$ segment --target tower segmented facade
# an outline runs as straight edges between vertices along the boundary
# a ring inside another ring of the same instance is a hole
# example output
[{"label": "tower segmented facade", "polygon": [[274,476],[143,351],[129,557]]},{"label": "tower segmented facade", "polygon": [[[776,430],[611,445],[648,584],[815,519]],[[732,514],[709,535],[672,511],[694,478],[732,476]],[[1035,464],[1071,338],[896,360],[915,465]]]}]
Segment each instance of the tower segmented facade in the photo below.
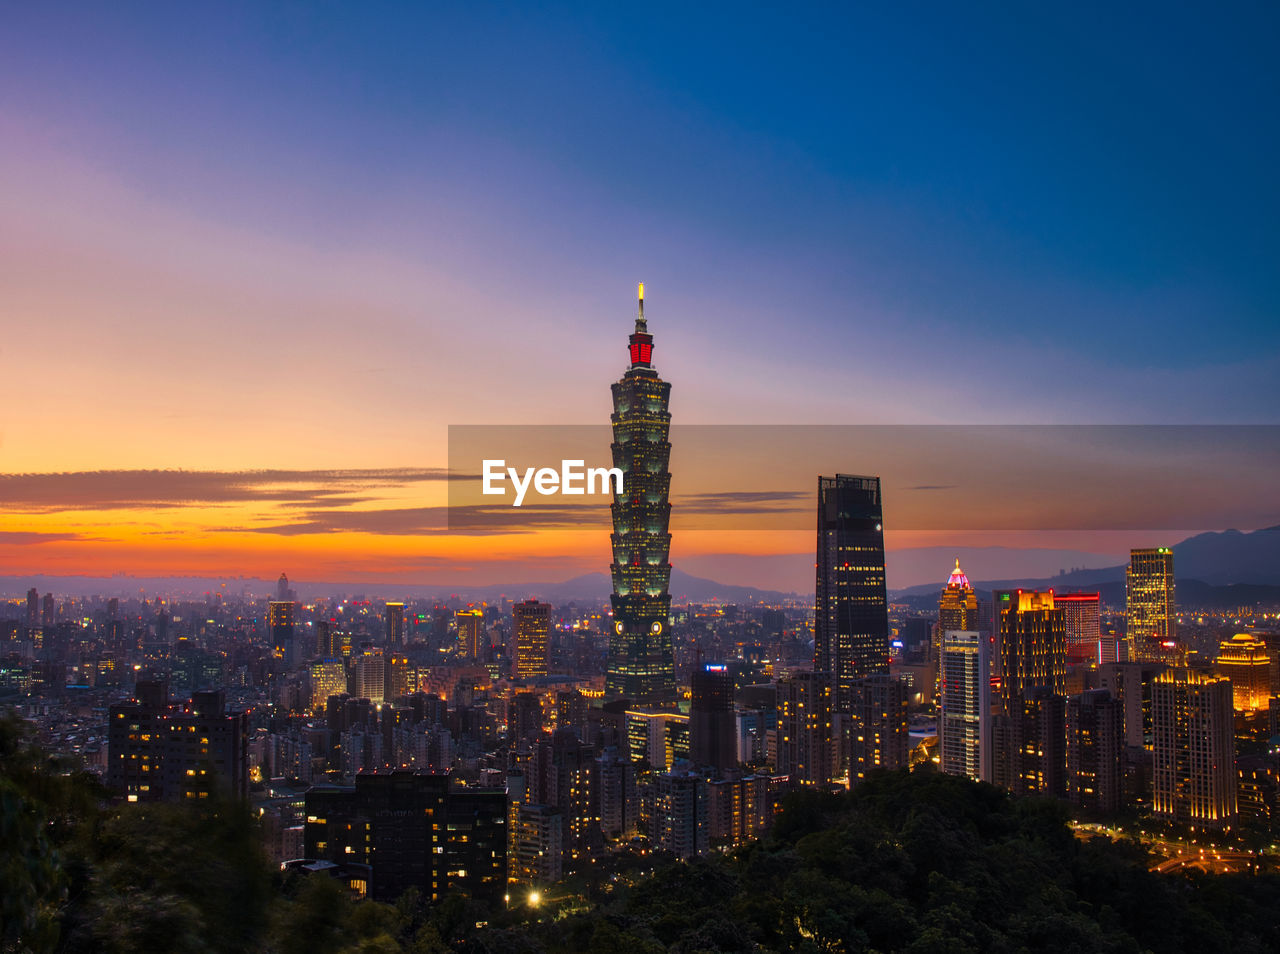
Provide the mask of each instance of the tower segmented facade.
[{"label": "tower segmented facade", "polygon": [[667,706],[675,704],[673,648],[669,627],[670,536],[669,407],[670,387],[651,366],[653,339],[646,328],[642,283],[634,332],[629,339],[630,365],[620,381],[613,384],[612,464],[623,473],[622,493],[615,493],[612,505],[612,586],[613,629],[610,640],[606,696],[627,699],[640,706]]}]

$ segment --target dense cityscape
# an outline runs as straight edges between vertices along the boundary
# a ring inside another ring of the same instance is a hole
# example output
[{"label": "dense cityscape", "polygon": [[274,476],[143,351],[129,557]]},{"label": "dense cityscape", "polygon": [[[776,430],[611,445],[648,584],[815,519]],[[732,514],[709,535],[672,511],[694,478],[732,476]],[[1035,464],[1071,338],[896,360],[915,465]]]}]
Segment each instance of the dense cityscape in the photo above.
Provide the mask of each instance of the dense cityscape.
[{"label": "dense cityscape", "polygon": [[0,42],[0,358],[0,954],[1266,954],[1280,950],[1280,187],[1279,5],[719,4],[89,3],[7,4]]},{"label": "dense cityscape", "polygon": [[272,594],[222,591],[199,597],[65,598],[33,589],[4,606],[0,686],[8,706],[34,727],[40,749],[100,779],[108,798],[125,803],[234,801],[250,807],[262,851],[285,873],[334,880],[354,896],[392,904],[412,892],[429,904],[459,894],[489,911],[571,906],[582,877],[619,863],[683,862],[743,848],[769,834],[794,792],[852,792],[878,774],[906,770],[969,777],[1015,796],[1060,799],[1078,832],[1139,839],[1157,871],[1255,872],[1274,867],[1280,812],[1280,616],[1264,605],[1227,615],[1179,612],[1171,547],[1133,549],[1126,573],[1124,606],[1105,605],[1099,592],[974,588],[957,560],[936,596],[891,603],[886,590],[883,491],[878,477],[838,475],[817,478],[816,593],[770,603],[672,603],[668,384],[658,376],[641,296],[626,372],[614,386],[613,461],[626,478],[612,505],[612,597],[553,605],[534,596],[477,604],[457,595],[400,601],[346,595],[300,600],[283,572]]}]

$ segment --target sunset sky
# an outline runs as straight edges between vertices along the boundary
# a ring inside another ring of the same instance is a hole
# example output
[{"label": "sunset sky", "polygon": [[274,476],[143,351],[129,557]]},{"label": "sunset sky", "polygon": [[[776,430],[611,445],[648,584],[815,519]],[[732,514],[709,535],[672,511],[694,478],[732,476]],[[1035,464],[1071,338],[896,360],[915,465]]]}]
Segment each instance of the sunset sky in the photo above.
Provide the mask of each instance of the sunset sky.
[{"label": "sunset sky", "polygon": [[[9,4],[0,14],[0,575],[129,573],[439,583],[555,580],[606,568],[607,526],[498,534],[450,533],[422,526],[422,510],[444,506],[449,425],[607,423],[611,382],[622,374],[639,279],[677,424],[1280,424],[1280,122],[1274,54],[1280,11],[1270,4],[1031,7],[968,5],[857,11],[825,5],[768,13],[737,5],[560,6],[515,12],[497,4]],[[892,547],[1009,545],[1071,548],[1107,560],[1176,530],[1280,524],[1265,485],[1236,496],[1240,507],[1116,525],[968,528],[905,526],[910,487],[953,486],[955,506],[985,513],[990,491],[950,479],[947,460],[885,486]],[[811,532],[717,533],[688,526],[673,546],[673,563],[696,574],[768,586],[779,555],[812,552]],[[763,487],[808,504],[819,469],[886,474],[895,463],[857,443]],[[1117,478],[1104,489],[1108,513],[1147,503],[1151,485]],[[1207,482],[1237,462],[1227,454],[1199,460],[1185,472]],[[713,474],[691,467],[676,494],[716,492]],[[1265,440],[1249,473],[1276,459]]]}]

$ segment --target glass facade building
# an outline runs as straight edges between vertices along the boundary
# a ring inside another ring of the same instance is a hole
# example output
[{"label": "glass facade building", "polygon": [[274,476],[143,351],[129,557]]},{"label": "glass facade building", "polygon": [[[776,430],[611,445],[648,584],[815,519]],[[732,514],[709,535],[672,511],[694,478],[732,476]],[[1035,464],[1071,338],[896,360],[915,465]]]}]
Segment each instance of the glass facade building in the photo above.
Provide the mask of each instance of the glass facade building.
[{"label": "glass facade building", "polygon": [[817,521],[815,636],[814,670],[832,676],[835,711],[851,712],[855,682],[863,677],[888,672],[888,620],[881,488],[879,477],[839,475],[819,478]]},{"label": "glass facade building", "polygon": [[653,336],[648,333],[641,285],[637,320],[629,342],[630,367],[612,387],[614,411],[611,418],[614,441],[611,446],[613,465],[623,473],[622,489],[611,502],[613,562],[611,566],[613,618],[605,696],[628,699],[635,705],[650,707],[675,706],[676,696],[672,639],[669,630],[670,533],[669,410],[670,387],[651,366]]}]

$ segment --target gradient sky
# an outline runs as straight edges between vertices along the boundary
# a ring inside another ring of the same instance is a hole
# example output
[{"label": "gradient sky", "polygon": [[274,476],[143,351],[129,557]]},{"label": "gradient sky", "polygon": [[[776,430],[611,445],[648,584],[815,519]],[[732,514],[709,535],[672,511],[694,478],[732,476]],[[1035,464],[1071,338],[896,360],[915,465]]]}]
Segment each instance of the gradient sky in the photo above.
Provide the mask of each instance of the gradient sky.
[{"label": "gradient sky", "polygon": [[[66,4],[7,4],[0,12],[0,473],[69,475],[67,497],[34,508],[0,500],[0,572],[187,572],[376,579],[558,578],[607,563],[606,537],[432,538],[390,532],[234,532],[276,520],[282,486],[313,505],[336,471],[443,468],[449,423],[600,423],[609,413],[608,383],[622,372],[636,280],[644,280],[658,368],[673,384],[672,414],[682,423],[1280,423],[1280,127],[1276,5],[930,6],[863,11],[833,4],[768,12],[738,5],[548,6],[522,11],[486,4]],[[229,501],[208,490],[132,492],[123,473],[108,504],[78,497],[98,472],[180,470],[220,475],[221,486],[256,487]],[[440,503],[440,481],[339,477],[342,506],[369,511]],[[748,543],[687,539],[687,559],[800,551],[808,544],[781,536]],[[292,473],[285,484],[245,480],[257,470]],[[852,454],[845,471],[877,473],[878,463]]]}]

